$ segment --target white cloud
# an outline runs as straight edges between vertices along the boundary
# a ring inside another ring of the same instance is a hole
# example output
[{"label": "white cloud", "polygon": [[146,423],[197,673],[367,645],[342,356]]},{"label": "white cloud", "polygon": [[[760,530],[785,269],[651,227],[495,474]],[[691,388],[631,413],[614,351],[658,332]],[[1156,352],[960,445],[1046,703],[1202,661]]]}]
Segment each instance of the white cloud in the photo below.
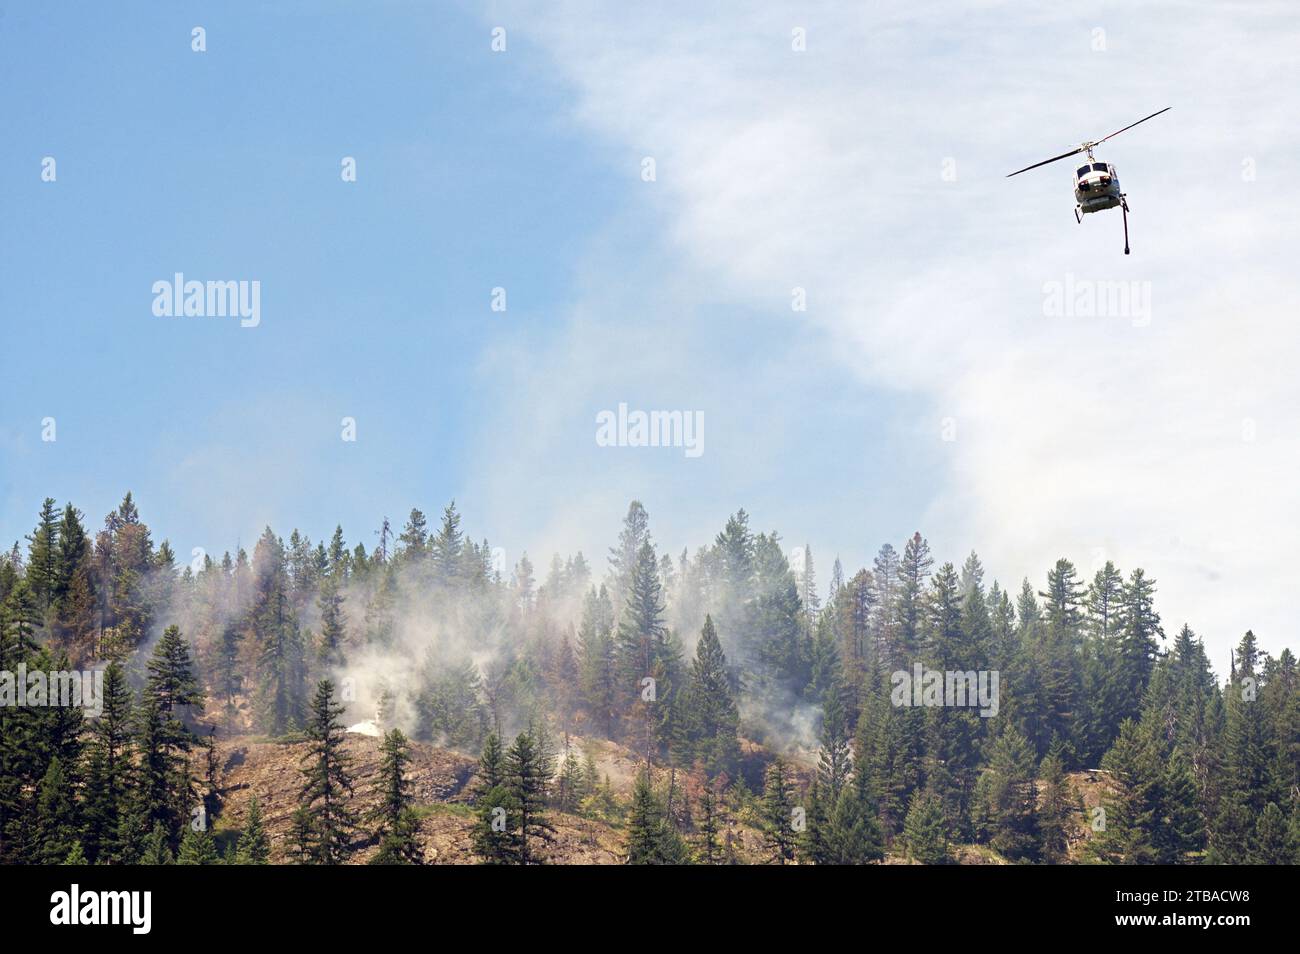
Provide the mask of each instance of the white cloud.
[{"label": "white cloud", "polygon": [[[891,388],[907,400],[918,461],[944,460],[939,492],[916,520],[944,559],[977,548],[1004,584],[1042,576],[1054,558],[1066,554],[1086,571],[1098,551],[1156,576],[1167,629],[1188,621],[1205,636],[1220,672],[1229,646],[1250,626],[1274,652],[1293,640],[1284,606],[1293,588],[1289,566],[1300,510],[1293,487],[1300,458],[1294,419],[1300,399],[1295,303],[1297,133],[1283,118],[1296,107],[1293,58],[1300,27],[1291,6],[1277,3],[1062,6],[1058,11],[1000,2],[847,10],[837,5],[568,5],[506,7],[501,19],[541,46],[573,93],[573,116],[634,168],[642,155],[655,155],[659,178],[646,198],[663,216],[667,294],[630,315],[582,314],[565,342],[530,355],[529,379],[515,382],[535,398],[542,429],[626,369],[599,365],[611,354],[634,353],[686,399],[721,400],[689,383],[708,361],[686,349],[666,350],[636,319],[696,298],[810,323],[819,349],[804,371],[851,368],[862,388]],[[1004,173],[1111,131],[1168,104],[1175,109],[1097,151],[1116,166],[1131,197],[1133,256],[1124,257],[1118,211],[1073,223],[1068,160],[1007,181]],[[1149,283],[1152,319],[1045,317],[1043,286],[1074,279]],[[738,504],[730,482],[774,451],[749,440],[727,449],[735,457],[712,474],[720,514]],[[873,488],[848,487],[828,471],[817,492],[840,497],[844,513]],[[789,288],[808,288],[810,311],[788,316]],[[900,459],[889,478],[907,484],[928,478]],[[957,441],[935,447],[943,417],[956,419]],[[559,506],[556,521],[582,520],[583,500]],[[790,51],[793,26],[807,27],[808,52]],[[494,496],[502,500],[518,482],[502,473]],[[1091,50],[1093,28],[1106,29],[1107,51]],[[941,164],[956,158],[958,181],[942,181]],[[1257,163],[1257,181],[1241,181],[1246,156]],[[780,444],[780,433],[750,421],[752,431]],[[834,526],[817,532],[843,549]]]}]

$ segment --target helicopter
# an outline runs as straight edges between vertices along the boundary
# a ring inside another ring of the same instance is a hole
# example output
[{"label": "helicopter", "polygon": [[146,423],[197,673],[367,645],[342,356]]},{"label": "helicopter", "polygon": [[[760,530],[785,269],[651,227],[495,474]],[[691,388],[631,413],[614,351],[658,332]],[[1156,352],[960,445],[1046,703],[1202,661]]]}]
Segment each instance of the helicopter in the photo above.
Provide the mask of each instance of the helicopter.
[{"label": "helicopter", "polygon": [[1008,178],[1041,166],[1085,152],[1088,161],[1077,169],[1075,175],[1076,221],[1081,224],[1083,215],[1120,206],[1123,214],[1125,242],[1124,254],[1130,254],[1127,223],[1128,206],[1126,194],[1121,191],[1115,166],[1096,160],[1093,149],[1117,135],[1167,111],[1173,107],[1166,107],[1099,140],[1085,142],[1066,153],[1034,164],[1009,174]]}]

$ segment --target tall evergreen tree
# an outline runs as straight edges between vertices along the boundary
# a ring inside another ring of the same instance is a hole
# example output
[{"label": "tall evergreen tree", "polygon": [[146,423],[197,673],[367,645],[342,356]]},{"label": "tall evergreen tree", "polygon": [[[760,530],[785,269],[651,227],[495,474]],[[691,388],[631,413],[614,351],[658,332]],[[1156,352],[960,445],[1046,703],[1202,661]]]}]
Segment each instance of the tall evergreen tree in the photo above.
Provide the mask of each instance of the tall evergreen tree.
[{"label": "tall evergreen tree", "polygon": [[1035,760],[1033,752],[1023,735],[1012,724],[994,741],[989,764],[981,778],[978,799],[982,805],[990,846],[1004,856],[1013,859],[1031,859],[1036,855],[1039,841]]},{"label": "tall evergreen tree", "polygon": [[613,738],[615,727],[616,705],[619,698],[613,630],[614,611],[607,589],[603,584],[597,591],[594,587],[586,596],[578,638],[579,668],[579,684],[584,705],[592,719],[606,738]]},{"label": "tall evergreen tree", "polygon": [[83,839],[83,850],[92,864],[104,856],[112,856],[119,848],[116,836],[119,819],[130,812],[132,770],[131,751],[134,734],[133,701],[121,663],[112,662],[105,668],[99,717],[91,722],[89,747],[90,759],[86,790],[86,829]]},{"label": "tall evergreen tree", "polygon": [[305,779],[301,792],[302,805],[311,815],[316,841],[316,856],[319,863],[329,865],[342,863],[350,853],[356,818],[345,801],[353,792],[350,758],[344,752],[344,729],[338,718],[345,708],[334,701],[334,685],[329,679],[319,681],[311,706],[311,715],[307,730],[309,745],[302,772]]},{"label": "tall evergreen tree", "polygon": [[263,824],[259,799],[255,795],[250,803],[247,817],[237,843],[235,858],[238,865],[263,865],[269,863],[270,851],[270,841]]},{"label": "tall evergreen tree", "polygon": [[382,745],[383,760],[380,772],[380,802],[370,817],[379,824],[376,835],[381,847],[371,863],[376,864],[421,864],[423,859],[423,851],[416,836],[418,832],[418,821],[413,810],[409,783],[405,776],[405,771],[410,762],[409,743],[399,729],[393,729],[385,735]]},{"label": "tall evergreen tree", "polygon": [[517,861],[521,864],[537,863],[540,859],[537,852],[538,843],[552,841],[555,830],[546,813],[547,788],[552,774],[552,765],[544,743],[538,736],[535,726],[519,734],[505,755],[504,764],[507,788],[517,812]]},{"label": "tall evergreen tree", "polygon": [[796,834],[793,824],[794,797],[793,786],[788,767],[783,759],[778,756],[769,765],[765,775],[765,782],[761,805],[761,814],[764,843],[774,863],[783,864],[793,860],[796,843]]},{"label": "tall evergreen tree", "polygon": [[[619,624],[616,646],[620,693],[629,712],[629,729],[646,759],[651,758],[654,733],[655,705],[668,700],[665,686],[658,685],[665,656],[667,632],[664,622],[664,605],[655,554],[649,543],[643,543],[629,581],[627,599]],[[646,679],[656,680],[651,700]]]},{"label": "tall evergreen tree", "polygon": [[921,791],[914,795],[904,823],[903,836],[909,858],[919,863],[927,865],[943,864],[949,860],[949,835],[942,805],[938,797],[928,792]]},{"label": "tall evergreen tree", "polygon": [[734,774],[739,758],[739,744],[738,740],[739,712],[733,694],[727,670],[727,661],[711,617],[706,615],[693,662],[685,702],[685,730],[693,757],[702,763],[707,774],[711,777],[723,773]]},{"label": "tall evergreen tree", "polygon": [[625,849],[627,853],[627,863],[633,865],[666,865],[686,863],[687,856],[684,844],[666,816],[663,807],[651,789],[648,772],[643,770],[638,775],[634,785],[628,819]]},{"label": "tall evergreen tree", "polygon": [[259,540],[254,552],[252,570],[253,582],[250,614],[256,643],[257,667],[257,710],[260,723],[270,735],[281,735],[304,724],[305,662],[297,616],[291,594],[283,546],[268,526]]},{"label": "tall evergreen tree", "polygon": [[926,592],[925,587],[933,563],[928,544],[918,531],[906,544],[899,568],[898,610],[897,615],[899,626],[899,650],[903,658],[914,658],[921,647],[922,632],[921,628],[925,610]]},{"label": "tall evergreen tree", "polygon": [[211,865],[219,863],[219,857],[211,833],[205,828],[187,827],[177,857],[177,865]]},{"label": "tall evergreen tree", "polygon": [[36,860],[42,864],[62,864],[79,840],[78,809],[73,799],[70,785],[57,756],[52,759],[39,788],[37,803],[35,843],[37,847]]},{"label": "tall evergreen tree", "polygon": [[55,598],[59,579],[59,511],[53,498],[45,498],[38,516],[38,523],[32,534],[28,536],[29,550],[25,577],[34,600],[41,613],[45,614],[50,608]]},{"label": "tall evergreen tree", "polygon": [[1077,796],[1073,794],[1065,774],[1061,758],[1054,750],[1045,757],[1039,767],[1039,774],[1041,797],[1038,809],[1039,846],[1038,853],[1040,860],[1048,864],[1058,864],[1065,860],[1069,847],[1069,836],[1072,820],[1080,810],[1081,806]]},{"label": "tall evergreen tree", "polygon": [[722,849],[719,838],[722,822],[719,801],[711,785],[706,782],[702,788],[699,801],[698,846],[699,861],[707,865],[715,865],[720,863],[722,856]]},{"label": "tall evergreen tree", "polygon": [[852,770],[851,746],[844,706],[836,694],[832,692],[824,698],[821,733],[821,744],[817,769],[817,778],[825,792],[830,804],[834,806],[844,788]]},{"label": "tall evergreen tree", "polygon": [[1154,831],[1160,820],[1160,767],[1152,740],[1138,723],[1128,719],[1121,727],[1119,736],[1103,760],[1102,767],[1109,773],[1114,789],[1114,796],[1103,801],[1102,830],[1094,836],[1090,849],[1093,857],[1105,862],[1123,864],[1152,864],[1158,860]]}]

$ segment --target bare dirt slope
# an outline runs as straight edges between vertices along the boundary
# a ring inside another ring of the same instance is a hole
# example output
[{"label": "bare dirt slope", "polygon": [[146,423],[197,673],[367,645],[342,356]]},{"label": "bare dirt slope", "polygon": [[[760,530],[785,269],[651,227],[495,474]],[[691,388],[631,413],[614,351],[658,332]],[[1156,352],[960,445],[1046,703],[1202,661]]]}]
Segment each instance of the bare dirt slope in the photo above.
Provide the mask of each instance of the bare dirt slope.
[{"label": "bare dirt slope", "polygon": [[[272,863],[287,863],[291,818],[300,801],[307,744],[241,736],[218,742],[219,785],[223,807],[214,828],[219,839],[232,839],[245,822],[252,797],[257,796],[272,843]],[[471,833],[476,815],[470,803],[476,760],[468,755],[413,741],[408,776],[420,822],[426,864],[475,864],[478,860],[472,849]],[[537,846],[540,859],[548,864],[618,864],[623,860],[623,831],[617,817],[609,822],[553,811],[548,814],[556,830],[550,843]],[[351,809],[363,818],[379,803],[377,789],[382,759],[379,738],[349,732],[344,746],[356,784]],[[569,740],[580,756],[590,751],[599,774],[619,801],[626,803],[639,769],[635,752],[605,740]],[[1069,860],[1081,861],[1089,838],[1089,811],[1101,802],[1111,784],[1104,773],[1077,772],[1068,777],[1081,809],[1069,834]],[[720,837],[730,858],[743,863],[764,863],[769,859],[756,818],[749,812],[725,817]],[[1005,860],[986,846],[953,845],[952,858],[963,864],[1006,864]],[[365,863],[377,848],[364,831],[357,835],[353,863]],[[698,797],[695,781],[678,772],[673,781],[677,791],[688,791],[693,803]],[[652,774],[657,791],[668,789],[668,772],[657,767]],[[885,860],[885,864],[908,864],[898,845]],[[800,785],[807,783],[808,766],[793,766]],[[755,750],[746,757],[759,758]]]},{"label": "bare dirt slope", "polygon": [[[303,777],[300,770],[307,755],[307,743],[268,741],[254,737],[238,737],[218,742],[222,810],[214,827],[218,837],[233,837],[233,832],[244,825],[252,797],[257,796],[271,840],[273,863],[286,863],[292,815],[299,804]],[[413,741],[407,775],[420,821],[426,864],[476,864],[470,841],[474,816],[469,800],[476,761],[465,755]],[[556,863],[617,863],[622,836],[607,824],[553,812],[550,817],[557,830],[553,844],[541,847],[541,858]],[[381,763],[380,738],[349,733],[345,745],[356,787],[350,808],[362,818],[376,807]],[[365,863],[377,848],[363,831],[355,840],[354,862]]]}]

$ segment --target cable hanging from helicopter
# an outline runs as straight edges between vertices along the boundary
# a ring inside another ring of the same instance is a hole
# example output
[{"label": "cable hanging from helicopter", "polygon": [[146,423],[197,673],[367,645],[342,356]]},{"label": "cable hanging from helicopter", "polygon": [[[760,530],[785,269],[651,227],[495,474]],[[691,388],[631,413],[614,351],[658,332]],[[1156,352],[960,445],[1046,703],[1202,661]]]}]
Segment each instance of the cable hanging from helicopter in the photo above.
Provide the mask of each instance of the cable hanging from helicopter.
[{"label": "cable hanging from helicopter", "polygon": [[1173,107],[1166,107],[1112,133],[1099,140],[1085,142],[1070,151],[1008,174],[1008,178],[1033,169],[1086,152],[1088,161],[1077,169],[1075,175],[1076,221],[1082,224],[1082,216],[1119,206],[1123,214],[1125,242],[1124,254],[1130,254],[1127,223],[1128,206],[1126,194],[1121,191],[1119,180],[1114,166],[1096,160],[1093,152],[1094,148],[1117,135],[1167,111]]}]

